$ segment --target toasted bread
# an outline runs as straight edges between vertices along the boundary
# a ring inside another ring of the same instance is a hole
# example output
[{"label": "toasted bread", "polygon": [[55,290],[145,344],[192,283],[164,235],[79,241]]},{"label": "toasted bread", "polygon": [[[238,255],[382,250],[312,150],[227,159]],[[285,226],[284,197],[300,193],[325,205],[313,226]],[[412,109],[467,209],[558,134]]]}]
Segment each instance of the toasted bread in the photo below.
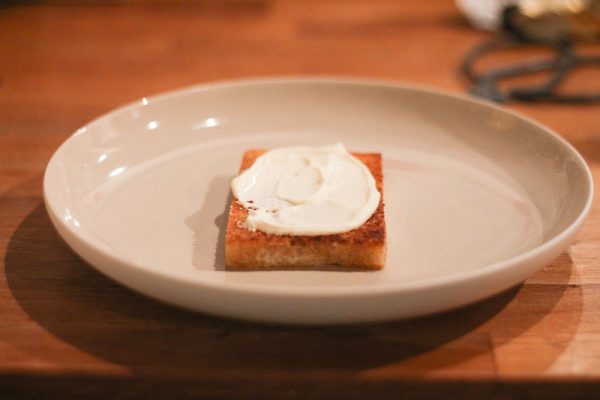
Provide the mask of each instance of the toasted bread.
[{"label": "toasted bread", "polygon": [[[383,179],[381,161],[381,155],[377,153],[351,153],[366,165],[375,179],[377,189],[381,194],[380,202],[376,210],[368,220],[358,228],[344,233],[327,235],[311,236],[281,235],[268,234],[260,231],[251,231],[243,226],[248,214],[247,209],[234,198],[230,207],[225,246],[225,262],[228,269],[248,270],[253,269],[282,269],[297,268],[302,269],[335,265],[349,269],[381,269],[385,266],[386,252],[386,235],[383,196]],[[243,156],[240,172],[250,167],[253,163],[266,150],[247,150]]]}]

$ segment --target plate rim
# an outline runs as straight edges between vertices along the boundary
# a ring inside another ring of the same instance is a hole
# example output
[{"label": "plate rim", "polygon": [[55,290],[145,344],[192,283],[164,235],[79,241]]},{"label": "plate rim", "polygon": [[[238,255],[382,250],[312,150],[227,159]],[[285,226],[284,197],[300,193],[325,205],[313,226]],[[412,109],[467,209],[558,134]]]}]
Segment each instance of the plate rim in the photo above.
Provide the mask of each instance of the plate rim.
[{"label": "plate rim", "polygon": [[[396,81],[367,78],[332,76],[280,76],[276,77],[251,78],[227,80],[195,84],[140,98],[101,114],[79,128],[65,139],[52,155],[45,169],[43,181],[43,196],[45,205],[51,220],[59,234],[78,255],[82,254],[70,244],[70,240],[75,240],[92,251],[99,253],[112,263],[129,268],[141,273],[183,284],[192,284],[214,290],[266,296],[286,296],[300,298],[329,298],[382,295],[415,292],[451,286],[460,282],[471,281],[521,264],[537,257],[575,236],[581,228],[591,209],[594,193],[593,176],[585,160],[575,147],[554,130],[542,123],[520,112],[462,93],[457,93],[425,85]],[[284,285],[266,286],[254,283],[210,281],[198,276],[191,278],[179,274],[151,268],[142,263],[136,263],[113,253],[80,236],[71,225],[65,223],[56,209],[49,194],[50,183],[49,172],[63,150],[73,138],[86,132],[88,128],[111,116],[145,105],[199,92],[247,86],[266,86],[275,84],[319,84],[382,87],[398,90],[416,91],[484,106],[520,119],[538,128],[565,147],[575,158],[585,173],[588,195],[584,206],[578,216],[564,229],[548,241],[517,255],[467,271],[457,272],[434,278],[422,278],[374,286],[312,287],[301,287]],[[92,267],[104,271],[91,262],[87,261]]]}]

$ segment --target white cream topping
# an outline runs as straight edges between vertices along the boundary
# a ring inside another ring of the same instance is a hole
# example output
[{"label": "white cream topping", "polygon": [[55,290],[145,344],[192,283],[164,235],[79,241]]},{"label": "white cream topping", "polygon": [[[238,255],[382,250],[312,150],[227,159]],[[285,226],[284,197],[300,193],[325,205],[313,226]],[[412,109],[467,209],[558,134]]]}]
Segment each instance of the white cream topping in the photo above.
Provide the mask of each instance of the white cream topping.
[{"label": "white cream topping", "polygon": [[368,220],[378,207],[380,196],[375,180],[367,167],[360,161],[349,153],[342,144],[320,147],[288,147],[271,150],[257,158],[252,166],[233,179],[231,186],[235,197],[249,210],[245,227],[253,231],[258,230],[271,234],[310,235],[320,235],[342,233],[359,227]]}]

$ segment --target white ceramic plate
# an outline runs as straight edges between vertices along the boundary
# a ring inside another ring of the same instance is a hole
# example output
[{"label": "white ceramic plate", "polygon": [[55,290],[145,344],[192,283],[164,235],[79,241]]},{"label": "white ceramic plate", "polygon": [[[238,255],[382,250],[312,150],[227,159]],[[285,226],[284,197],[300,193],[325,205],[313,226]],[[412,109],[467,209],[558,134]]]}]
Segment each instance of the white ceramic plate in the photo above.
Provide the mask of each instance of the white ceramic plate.
[{"label": "white ceramic plate", "polygon": [[[139,101],[106,115],[81,128],[60,147],[50,161],[45,175],[44,190],[48,211],[59,233],[78,254],[101,272],[134,290],[176,305],[218,315],[273,322],[321,324],[372,321],[421,315],[460,306],[490,296],[521,282],[567,249],[581,226],[592,202],[592,175],[579,154],[557,134],[527,118],[474,99],[418,88],[379,82],[330,79],[277,79],[239,82],[194,87]],[[320,145],[342,141],[350,150],[383,153],[388,252],[387,266],[382,272],[298,271],[240,272],[224,270],[224,238],[231,179],[237,172],[243,150],[299,144]]]}]

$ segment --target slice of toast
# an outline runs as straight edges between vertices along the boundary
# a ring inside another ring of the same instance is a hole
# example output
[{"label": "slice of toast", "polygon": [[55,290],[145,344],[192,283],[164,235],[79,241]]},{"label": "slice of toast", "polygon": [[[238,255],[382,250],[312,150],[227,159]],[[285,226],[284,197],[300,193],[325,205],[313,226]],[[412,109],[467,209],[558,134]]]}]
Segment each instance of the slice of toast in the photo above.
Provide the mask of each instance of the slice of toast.
[{"label": "slice of toast", "polygon": [[[243,226],[248,213],[244,206],[234,198],[230,207],[225,246],[225,262],[228,269],[248,270],[253,269],[284,269],[320,267],[335,265],[349,269],[381,269],[385,266],[386,252],[386,235],[383,196],[383,181],[381,155],[377,153],[351,153],[367,166],[374,178],[381,197],[378,207],[371,217],[359,228],[339,234],[312,236],[268,234],[260,231],[251,231]],[[240,168],[240,172],[250,167],[265,150],[248,150],[244,154]]]}]

